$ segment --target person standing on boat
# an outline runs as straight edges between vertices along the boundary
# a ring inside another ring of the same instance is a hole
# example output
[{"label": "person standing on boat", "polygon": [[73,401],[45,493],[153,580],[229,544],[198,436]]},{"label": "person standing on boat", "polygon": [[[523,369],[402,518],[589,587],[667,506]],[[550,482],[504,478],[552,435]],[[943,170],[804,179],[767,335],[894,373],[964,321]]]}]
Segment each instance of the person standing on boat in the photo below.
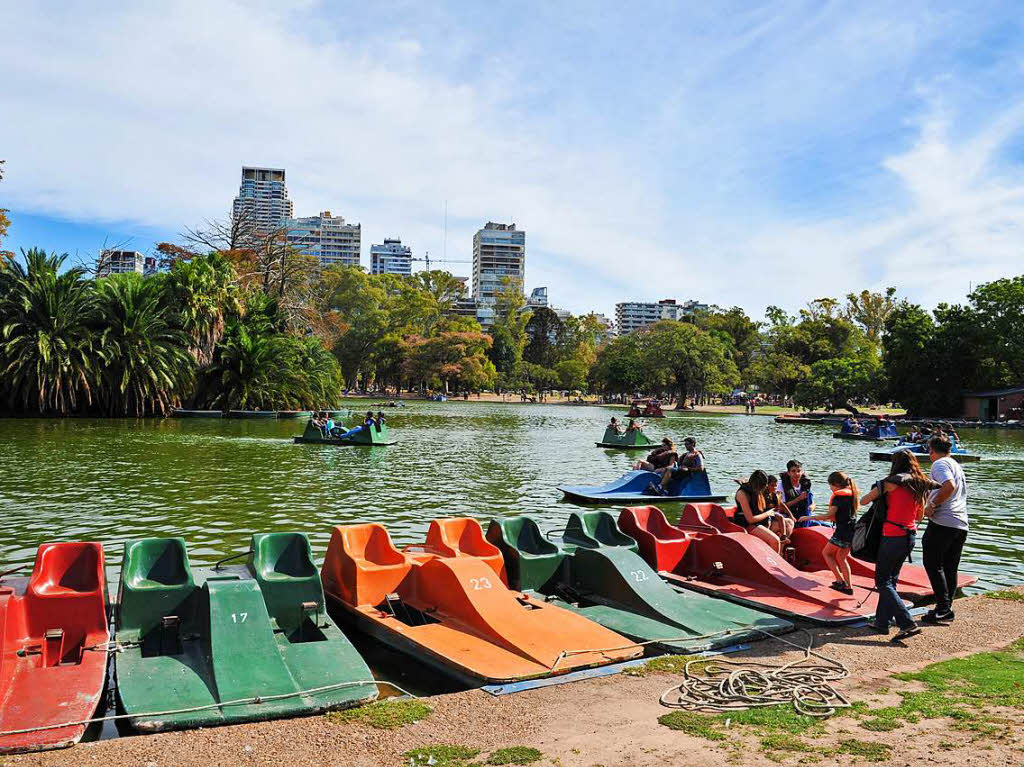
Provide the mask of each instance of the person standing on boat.
[{"label": "person standing on boat", "polygon": [[921,620],[928,623],[948,623],[956,618],[951,605],[957,588],[959,563],[969,528],[966,479],[961,465],[951,457],[952,443],[946,435],[931,438],[928,444],[932,463],[929,477],[940,486],[932,494],[923,511],[929,522],[922,539],[923,563],[935,596],[936,604]]},{"label": "person standing on boat", "polygon": [[770,479],[767,473],[761,470],[755,470],[746,482],[741,482],[735,496],[736,508],[733,515],[733,521],[747,530],[747,532],[759,538],[780,554],[782,553],[781,539],[767,526],[777,517],[777,512],[767,507],[766,491],[770,488]]},{"label": "person standing on boat", "polygon": [[876,557],[875,572],[875,584],[879,597],[875,620],[871,627],[879,633],[888,634],[891,622],[895,621],[899,631],[890,641],[899,642],[922,632],[912,617],[907,607],[899,596],[896,587],[903,564],[908,560],[915,545],[917,523],[924,517],[924,508],[930,492],[938,486],[922,472],[915,455],[907,449],[893,454],[889,475],[860,500],[860,505],[869,505],[878,498],[880,490],[886,497],[886,520],[882,528],[882,536]]}]

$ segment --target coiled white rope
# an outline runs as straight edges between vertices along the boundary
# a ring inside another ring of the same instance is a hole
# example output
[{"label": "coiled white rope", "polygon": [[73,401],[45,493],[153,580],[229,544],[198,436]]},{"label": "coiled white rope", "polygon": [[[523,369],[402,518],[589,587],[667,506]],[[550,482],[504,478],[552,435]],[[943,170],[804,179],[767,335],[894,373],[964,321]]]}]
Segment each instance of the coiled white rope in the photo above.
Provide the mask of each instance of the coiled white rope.
[{"label": "coiled white rope", "polygon": [[339,683],[303,690],[298,690],[280,694],[237,699],[198,706],[151,712],[119,714],[15,730],[0,731],[0,737],[79,726],[87,726],[95,723],[128,719],[142,719],[198,712],[232,706],[255,705],[294,697],[317,694],[347,687],[367,685],[386,685],[411,698],[417,697],[394,683],[381,680],[359,680]]},{"label": "coiled white rope", "polygon": [[[808,638],[807,646],[803,646],[763,631],[770,638],[803,651],[803,657],[783,664],[749,660],[734,660],[718,657],[710,660],[698,658],[685,663],[683,682],[665,691],[660,698],[660,703],[667,707],[699,712],[718,713],[790,704],[801,714],[814,717],[828,717],[852,704],[831,684],[846,677],[851,673],[846,665],[813,649],[814,637],[810,632],[800,629]],[[690,668],[701,663],[701,672],[697,673]]]}]

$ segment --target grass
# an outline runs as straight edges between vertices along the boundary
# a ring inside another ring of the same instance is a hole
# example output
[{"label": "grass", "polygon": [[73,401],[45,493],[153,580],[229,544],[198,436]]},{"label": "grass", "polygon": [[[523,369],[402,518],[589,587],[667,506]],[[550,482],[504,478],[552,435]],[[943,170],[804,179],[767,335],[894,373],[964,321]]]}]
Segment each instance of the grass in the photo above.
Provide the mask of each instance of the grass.
[{"label": "grass", "polygon": [[433,745],[412,749],[402,754],[412,765],[425,765],[432,762],[433,767],[466,767],[469,760],[474,758],[479,753],[478,749],[460,745]]},{"label": "grass", "polygon": [[527,765],[542,759],[542,752],[535,748],[522,746],[514,746],[505,748],[499,749],[491,753],[484,763],[488,765]]},{"label": "grass", "polygon": [[[687,663],[698,658],[700,656],[686,655],[662,655],[649,660],[644,664],[627,668],[622,673],[627,676],[644,677],[648,675],[661,673],[670,674],[682,674]],[[696,665],[691,669],[698,674],[701,669],[700,665]]]},{"label": "grass", "polygon": [[391,700],[387,699],[362,706],[326,714],[327,720],[333,723],[361,723],[377,729],[391,730],[426,719],[432,712],[432,707],[418,700]]},{"label": "grass", "polygon": [[984,594],[985,597],[992,599],[1017,602],[1024,602],[1024,593],[1008,589],[1003,590],[989,591]]},{"label": "grass", "polygon": [[[952,720],[952,729],[974,733],[974,740],[1005,736],[1009,722],[991,715],[992,707],[1024,709],[1024,636],[1005,649],[931,664],[919,671],[892,675],[895,680],[919,684],[923,689],[896,691],[901,699],[898,705],[875,708],[861,700],[845,711],[846,715],[858,718],[861,729],[873,732],[889,732],[925,719],[943,718]],[[788,754],[802,754],[801,763],[812,763],[823,757],[843,754],[872,762],[889,761],[892,747],[845,736],[832,746],[809,740],[804,736],[821,736],[827,732],[826,723],[819,719],[801,715],[790,706],[775,706],[721,714],[703,714],[679,710],[659,717],[658,722],[664,726],[732,748],[741,748],[742,742],[729,738],[732,732],[743,733],[744,728],[759,738],[760,749],[767,758],[778,761]],[[890,688],[882,688],[887,695]]]}]

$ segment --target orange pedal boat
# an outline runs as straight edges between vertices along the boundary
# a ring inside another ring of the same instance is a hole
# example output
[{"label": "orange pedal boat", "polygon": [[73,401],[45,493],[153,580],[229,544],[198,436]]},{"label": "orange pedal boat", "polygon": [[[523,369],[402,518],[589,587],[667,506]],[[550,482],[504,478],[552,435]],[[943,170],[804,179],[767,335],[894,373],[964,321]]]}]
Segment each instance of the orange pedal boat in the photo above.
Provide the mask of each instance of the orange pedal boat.
[{"label": "orange pedal boat", "polygon": [[464,517],[431,521],[425,545],[396,549],[383,525],[372,523],[334,527],[321,575],[326,595],[341,605],[357,627],[390,647],[411,655],[471,685],[502,683],[538,678],[631,659],[642,655],[642,649],[620,635],[574,613],[506,588],[504,581],[504,561],[499,549],[486,540],[479,522]]},{"label": "orange pedal boat", "polygon": [[103,549],[99,543],[48,543],[39,547],[31,577],[0,581],[0,754],[65,747],[77,743],[87,729],[83,724],[59,725],[89,720],[97,709],[105,685],[109,635],[106,613],[106,587]]}]

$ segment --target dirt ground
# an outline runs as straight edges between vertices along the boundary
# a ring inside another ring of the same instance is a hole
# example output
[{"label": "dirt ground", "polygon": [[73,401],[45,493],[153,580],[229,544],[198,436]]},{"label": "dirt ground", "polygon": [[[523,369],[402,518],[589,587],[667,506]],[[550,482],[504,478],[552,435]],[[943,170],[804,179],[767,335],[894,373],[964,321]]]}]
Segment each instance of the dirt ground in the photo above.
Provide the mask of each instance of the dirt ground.
[{"label": "dirt ground", "polygon": [[[179,765],[351,765],[356,766],[409,765],[406,750],[434,744],[458,744],[478,748],[485,754],[496,748],[520,745],[539,749],[544,757],[534,764],[562,767],[685,765],[840,764],[847,767],[868,762],[848,754],[809,758],[805,753],[762,752],[755,737],[721,744],[666,728],[656,720],[668,710],[658,704],[659,695],[678,680],[671,674],[652,674],[642,677],[618,675],[498,697],[477,690],[427,698],[434,711],[427,719],[393,730],[377,730],[361,724],[335,724],[321,716],[85,743],[64,751],[10,757],[0,760],[6,767],[44,765],[172,767]],[[873,709],[893,702],[891,673],[917,669],[938,660],[1002,648],[1024,635],[1024,603],[975,596],[957,601],[957,621],[950,626],[930,627],[900,647],[863,629],[813,629],[818,649],[846,664],[852,674],[838,686],[851,701],[864,701]],[[816,742],[828,745],[847,737],[890,746],[885,763],[903,765],[955,761],[960,765],[1024,765],[1024,710],[1005,711],[1006,734],[999,738],[980,738],[951,728],[949,720],[925,719],[889,732],[868,732],[852,717],[833,718]],[[729,656],[779,660],[798,657],[774,641],[763,641],[746,653]],[[787,637],[799,641],[799,633]]]}]

